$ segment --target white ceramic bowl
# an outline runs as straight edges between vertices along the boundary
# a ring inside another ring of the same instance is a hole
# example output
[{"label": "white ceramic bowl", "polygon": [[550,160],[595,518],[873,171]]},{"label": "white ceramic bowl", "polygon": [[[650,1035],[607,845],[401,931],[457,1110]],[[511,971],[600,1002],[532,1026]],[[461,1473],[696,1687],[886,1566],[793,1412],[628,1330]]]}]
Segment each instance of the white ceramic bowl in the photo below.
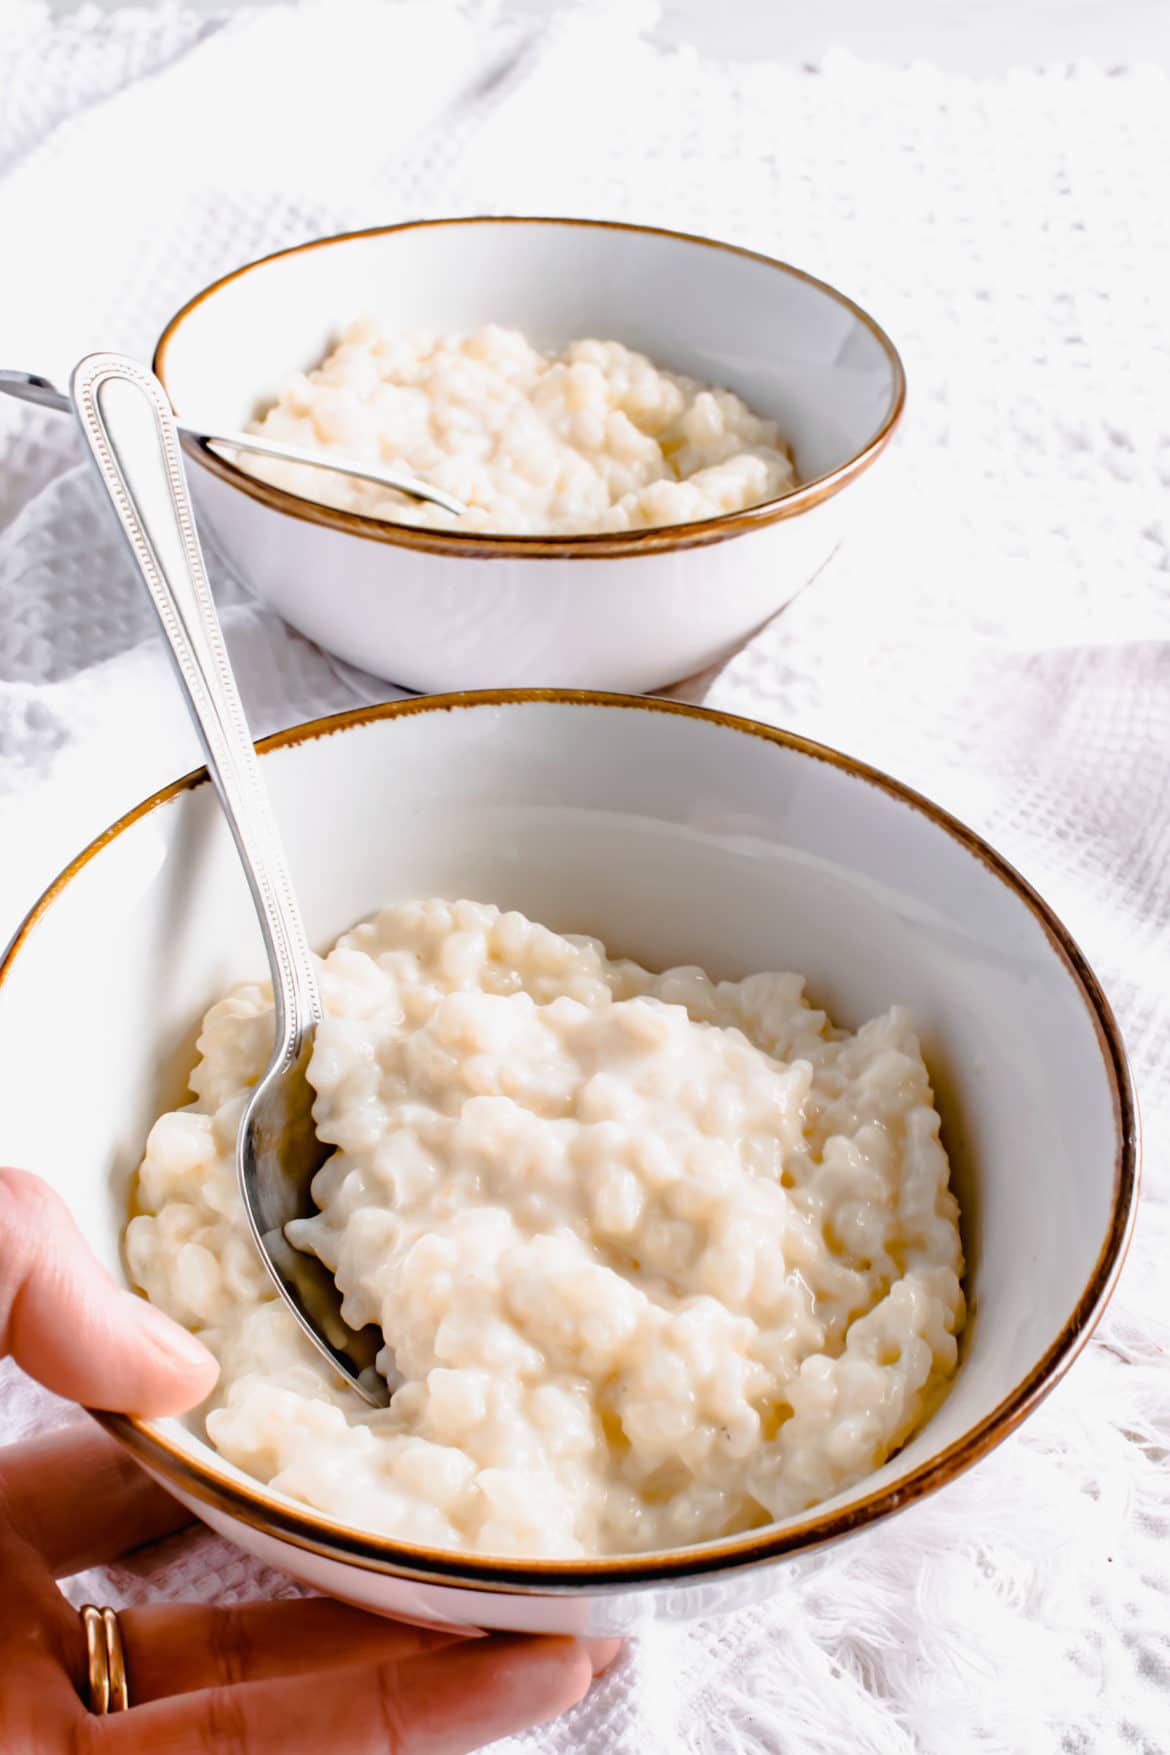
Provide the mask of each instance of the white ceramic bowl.
[{"label": "white ceramic bowl", "polygon": [[377,520],[321,505],[263,482],[200,446],[189,446],[199,509],[237,570],[289,623],[343,658],[407,688],[426,690],[529,684],[643,690],[677,682],[727,654],[811,580],[840,540],[849,487],[883,450],[901,414],[905,382],[897,352],[874,321],[841,293],[787,265],[724,244],[648,228],[572,220],[468,219],[411,224],[319,240],[252,263],[208,287],[170,320],[153,361],[178,413],[207,429],[240,428],[279,393],[292,373],[317,363],[346,324],[363,313],[385,316],[405,329],[464,330],[491,320],[520,328],[537,345],[558,347],[584,335],[623,340],[665,366],[737,391],[754,410],[774,418],[793,444],[802,487],[785,497],[738,514],[653,530],[569,538],[466,535]]},{"label": "white ceramic bowl", "polygon": [[[298,728],[268,741],[264,762],[313,940],[322,945],[389,900],[434,893],[492,900],[561,929],[588,932],[654,966],[693,961],[722,976],[795,967],[836,1019],[855,1026],[896,999],[912,1006],[933,1077],[963,1214],[970,1312],[953,1389],[932,1418],[895,1458],[858,1486],[796,1519],[688,1550],[585,1562],[504,1561],[410,1548],[345,1527],[245,1477],[177,1422],[106,1417],[108,1428],[207,1522],[270,1562],[338,1596],[411,1617],[545,1630],[621,1632],[646,1617],[710,1612],[767,1593],[775,1563],[864,1527],[944,1485],[1013,1429],[1072,1361],[1109,1293],[1124,1251],[1136,1186],[1136,1118],[1122,1045],[1097,983],[1062,927],[1010,867],[946,814],[872,770],[779,731],[673,703],[603,697],[505,694],[398,702]],[[77,858],[32,913],[0,968],[0,1062],[5,1079],[0,1160],[35,1166],[63,1192],[102,1259],[118,1274],[129,1182],[153,1118],[182,1098],[200,1014],[234,980],[264,970],[248,893],[212,788],[200,772],[150,799]]]}]

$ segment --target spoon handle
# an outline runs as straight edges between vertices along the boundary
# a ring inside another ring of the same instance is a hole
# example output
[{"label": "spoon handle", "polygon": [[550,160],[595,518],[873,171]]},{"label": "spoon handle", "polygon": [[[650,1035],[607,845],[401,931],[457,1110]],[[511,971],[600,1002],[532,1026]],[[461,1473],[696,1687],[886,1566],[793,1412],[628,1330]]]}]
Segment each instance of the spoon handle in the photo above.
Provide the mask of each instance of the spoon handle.
[{"label": "spoon handle", "polygon": [[[226,447],[368,481],[389,488],[424,503],[432,503],[458,516],[464,514],[468,508],[454,496],[403,471],[341,456],[329,456],[242,431],[206,432],[175,419],[178,433],[206,448]],[[0,369],[0,393],[50,409],[71,413],[70,400],[48,380],[39,375],[19,370]]]},{"label": "spoon handle", "polygon": [[85,437],[158,616],[255,901],[272,976],[277,1020],[273,1065],[291,1064],[321,1013],[314,963],[215,609],[185,481],[176,423],[164,390],[153,374],[132,360],[109,352],[84,357],[71,375],[71,399]]}]

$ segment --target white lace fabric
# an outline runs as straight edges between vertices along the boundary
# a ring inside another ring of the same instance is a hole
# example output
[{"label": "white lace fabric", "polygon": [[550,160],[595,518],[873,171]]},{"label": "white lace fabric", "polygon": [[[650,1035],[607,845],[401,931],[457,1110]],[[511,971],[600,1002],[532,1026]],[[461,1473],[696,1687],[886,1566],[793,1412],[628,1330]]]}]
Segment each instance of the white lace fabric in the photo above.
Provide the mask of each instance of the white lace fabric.
[{"label": "white lace fabric", "polygon": [[[62,376],[83,351],[118,346],[145,358],[166,315],[208,279],[245,259],[320,232],[445,212],[563,212],[673,224],[767,250],[840,284],[877,315],[904,351],[911,401],[897,450],[874,474],[863,523],[811,589],[693,695],[856,752],[935,797],[991,839],[1055,905],[1099,971],[1123,1027],[1145,1115],[1145,1191],[1135,1239],[1115,1300],[1081,1361],[1020,1433],[944,1494],[837,1550],[780,1568],[769,1606],[736,1617],[652,1629],[567,1720],[500,1748],[655,1755],[1164,1755],[1170,1748],[1170,1336],[1164,1265],[1170,1248],[1170,232],[1170,89],[1160,72],[1075,66],[981,82],[830,57],[817,69],[719,64],[649,45],[641,6],[581,7],[538,29],[497,8],[440,0],[243,9],[210,21],[168,6],[50,20],[42,6],[16,0],[0,22],[0,233],[9,243],[0,326],[5,362]],[[64,859],[126,807],[199,759],[140,588],[63,418],[0,403],[0,940]],[[395,692],[331,659],[282,625],[211,557],[228,635],[257,732]],[[236,1601],[298,1588],[202,1531],[70,1586],[116,1604],[164,1596]],[[0,1441],[59,1420],[66,1411],[9,1367],[0,1368]]]}]

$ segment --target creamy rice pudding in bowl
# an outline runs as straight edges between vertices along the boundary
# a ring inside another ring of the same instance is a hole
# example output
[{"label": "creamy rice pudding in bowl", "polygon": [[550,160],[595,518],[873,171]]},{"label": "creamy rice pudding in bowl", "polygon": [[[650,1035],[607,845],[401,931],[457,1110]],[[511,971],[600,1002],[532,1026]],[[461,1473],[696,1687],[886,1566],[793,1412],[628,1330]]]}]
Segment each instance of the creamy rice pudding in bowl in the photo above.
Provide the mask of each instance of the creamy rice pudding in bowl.
[{"label": "creamy rice pudding in bowl", "polygon": [[1109,1292],[1124,1250],[1136,1187],[1136,1125],[1125,1058],[1106,1002],[1067,933],[1013,871],[945,813],[853,761],[762,726],[670,703],[523,691],[392,704],[270,739],[264,760],[313,938],[323,951],[326,1012],[313,1067],[320,1137],[337,1149],[315,1185],[321,1211],[299,1235],[338,1275],[352,1320],[382,1323],[398,1388],[389,1410],[372,1414],[335,1388],[283,1320],[239,1226],[229,1150],[241,1092],[267,1053],[263,956],[228,834],[207,781],[196,775],[152,799],[73,863],[22,928],[0,971],[0,1052],[22,1101],[5,1117],[4,1158],[36,1165],[62,1190],[108,1265],[207,1336],[224,1367],[211,1407],[182,1422],[103,1418],[146,1466],[219,1530],[321,1589],[394,1613],[495,1626],[594,1632],[740,1604],[767,1590],[774,1564],[887,1516],[953,1478],[1016,1425],[1072,1360]]},{"label": "creamy rice pudding in bowl", "polygon": [[251,425],[275,440],[399,467],[453,493],[470,507],[462,519],[352,478],[191,446],[193,491],[236,571],[296,627],[344,658],[406,687],[423,690],[517,684],[649,689],[675,682],[724,657],[808,583],[831,553],[901,415],[905,379],[894,345],[868,314],[841,293],[790,265],[712,240],[610,222],[489,218],[412,223],[315,241],[256,262],[209,286],[170,320],[153,361],[179,414],[221,430]]}]

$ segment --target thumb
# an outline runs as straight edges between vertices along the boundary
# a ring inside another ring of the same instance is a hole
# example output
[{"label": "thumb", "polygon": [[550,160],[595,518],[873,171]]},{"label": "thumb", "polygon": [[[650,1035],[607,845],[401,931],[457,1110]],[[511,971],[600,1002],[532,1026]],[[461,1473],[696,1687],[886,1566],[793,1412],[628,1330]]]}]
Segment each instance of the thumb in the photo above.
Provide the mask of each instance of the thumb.
[{"label": "thumb", "polygon": [[90,1251],[64,1203],[48,1185],[26,1171],[0,1167],[0,1356],[10,1354],[23,1369],[51,1390],[90,1407],[149,1415],[176,1413],[194,1405],[210,1391],[217,1374],[216,1361],[196,1338],[142,1299],[118,1286]]}]

